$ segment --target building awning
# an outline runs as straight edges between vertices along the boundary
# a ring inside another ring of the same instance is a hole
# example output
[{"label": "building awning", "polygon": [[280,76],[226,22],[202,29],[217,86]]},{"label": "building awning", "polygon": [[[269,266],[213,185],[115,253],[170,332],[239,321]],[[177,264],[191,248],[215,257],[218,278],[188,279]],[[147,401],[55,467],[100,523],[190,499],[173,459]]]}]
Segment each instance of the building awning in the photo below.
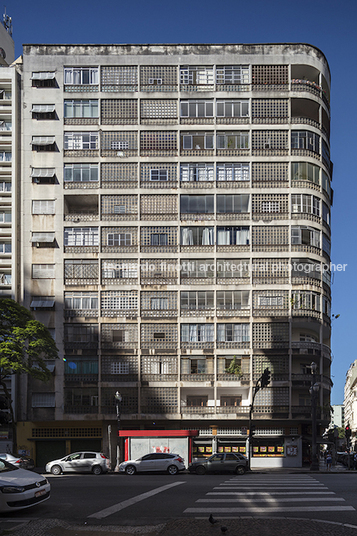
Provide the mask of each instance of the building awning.
[{"label": "building awning", "polygon": [[55,303],[55,300],[51,299],[41,298],[36,298],[31,301],[30,307],[33,308],[53,308]]},{"label": "building awning", "polygon": [[31,177],[54,177],[55,173],[55,168],[32,168],[31,175]]},{"label": "building awning", "polygon": [[42,72],[33,72],[31,78],[33,80],[50,80],[55,78],[55,72],[51,72],[46,71]]},{"label": "building awning", "polygon": [[53,104],[34,104],[32,107],[32,108],[31,112],[40,113],[49,113],[54,112],[55,108],[55,105]]},{"label": "building awning", "polygon": [[34,136],[32,139],[31,144],[34,145],[45,146],[49,145],[53,145],[55,142],[55,136]]},{"label": "building awning", "polygon": [[31,242],[34,243],[53,243],[55,240],[55,233],[53,232],[33,232],[32,235]]}]

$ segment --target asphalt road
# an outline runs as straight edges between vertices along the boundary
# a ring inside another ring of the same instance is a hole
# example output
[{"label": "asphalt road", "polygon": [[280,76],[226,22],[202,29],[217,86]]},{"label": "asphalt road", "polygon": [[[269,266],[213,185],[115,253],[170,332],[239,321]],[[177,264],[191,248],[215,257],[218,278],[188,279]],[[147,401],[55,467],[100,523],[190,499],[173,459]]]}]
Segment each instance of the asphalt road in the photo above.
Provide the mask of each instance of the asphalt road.
[{"label": "asphalt road", "polygon": [[174,476],[156,474],[131,476],[114,474],[102,475],[74,475],[47,476],[51,484],[51,498],[45,503],[24,511],[0,516],[0,530],[8,528],[10,519],[22,520],[37,519],[61,519],[71,523],[82,525],[111,525],[130,526],[163,523],[176,518],[207,518],[211,512],[215,518],[226,519],[247,516],[259,517],[263,516],[317,519],[351,524],[357,526],[357,470],[355,473],[327,474],[292,474],[254,473],[241,476],[229,475],[209,475],[201,476],[186,474]]}]

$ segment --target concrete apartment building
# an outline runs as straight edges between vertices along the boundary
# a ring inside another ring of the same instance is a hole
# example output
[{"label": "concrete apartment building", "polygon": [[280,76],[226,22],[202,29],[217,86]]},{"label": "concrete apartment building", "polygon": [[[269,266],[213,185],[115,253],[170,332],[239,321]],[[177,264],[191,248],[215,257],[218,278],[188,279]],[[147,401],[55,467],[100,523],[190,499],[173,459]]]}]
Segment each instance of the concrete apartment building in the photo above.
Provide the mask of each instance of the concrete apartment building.
[{"label": "concrete apartment building", "polygon": [[351,450],[356,450],[357,421],[357,360],[355,360],[350,366],[346,374],[346,378],[344,390],[344,426],[349,425],[351,430],[351,434],[350,443]]},{"label": "concrete apartment building", "polygon": [[330,109],[330,70],[322,52],[306,44],[217,45],[56,45],[28,44],[23,49],[22,244],[23,304],[52,330],[62,358],[51,365],[54,374],[50,384],[38,384],[28,379],[21,382],[21,406],[19,410],[19,440],[40,463],[77,449],[89,448],[114,452],[117,426],[115,392],[121,392],[121,436],[140,430],[145,433],[199,430],[192,442],[193,456],[205,456],[213,451],[246,452],[249,410],[255,383],[266,367],[273,373],[269,387],[257,393],[253,414],[255,427],[253,466],[298,466],[308,461],[311,438],[311,362],[316,362],[319,387],[317,410],[318,427],[326,428],[330,420],[330,218],[332,167],[329,155]]}]

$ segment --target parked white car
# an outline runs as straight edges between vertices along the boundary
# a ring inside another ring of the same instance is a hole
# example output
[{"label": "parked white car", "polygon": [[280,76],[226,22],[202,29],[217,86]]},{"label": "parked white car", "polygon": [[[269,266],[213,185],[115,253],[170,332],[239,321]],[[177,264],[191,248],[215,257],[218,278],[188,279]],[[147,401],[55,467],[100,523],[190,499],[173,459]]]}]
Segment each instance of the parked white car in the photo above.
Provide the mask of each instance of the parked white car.
[{"label": "parked white car", "polygon": [[119,472],[128,474],[129,475],[133,475],[137,472],[158,472],[156,471],[166,472],[172,475],[176,474],[180,471],[184,471],[185,469],[184,459],[179,454],[157,453],[152,453],[143,456],[135,460],[130,460],[123,462],[119,465]]},{"label": "parked white car", "polygon": [[50,485],[46,478],[41,475],[19,468],[3,459],[0,459],[0,512],[6,512],[19,510],[33,506],[43,502],[50,497]]},{"label": "parked white car", "polygon": [[45,469],[46,472],[50,472],[55,475],[59,475],[63,472],[90,472],[96,475],[107,472],[110,468],[110,461],[107,456],[101,453],[90,451],[86,451],[82,452],[78,452],[70,454],[62,458],[51,461],[46,464]]}]

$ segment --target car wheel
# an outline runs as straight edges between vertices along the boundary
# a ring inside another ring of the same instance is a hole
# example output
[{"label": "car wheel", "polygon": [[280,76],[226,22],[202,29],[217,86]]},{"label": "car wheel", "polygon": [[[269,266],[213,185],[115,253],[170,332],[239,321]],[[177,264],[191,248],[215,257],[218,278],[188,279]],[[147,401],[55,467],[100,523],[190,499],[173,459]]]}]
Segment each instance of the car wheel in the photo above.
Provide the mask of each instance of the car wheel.
[{"label": "car wheel", "polygon": [[196,474],[200,475],[204,475],[206,473],[206,469],[205,467],[201,465],[196,468]]},{"label": "car wheel", "polygon": [[134,475],[136,472],[136,468],[132,465],[130,465],[125,468],[125,471],[128,476],[129,475]]},{"label": "car wheel", "polygon": [[243,466],[237,466],[235,470],[235,472],[237,475],[241,475],[245,474],[246,470],[247,469]]},{"label": "car wheel", "polygon": [[172,475],[176,475],[178,473],[178,469],[177,466],[173,465],[170,465],[167,469],[168,474]]},{"label": "car wheel", "polygon": [[51,469],[51,473],[54,475],[60,475],[62,471],[61,467],[58,465],[54,465]]},{"label": "car wheel", "polygon": [[92,468],[92,473],[95,475],[100,475],[102,472],[101,466],[97,465]]}]

